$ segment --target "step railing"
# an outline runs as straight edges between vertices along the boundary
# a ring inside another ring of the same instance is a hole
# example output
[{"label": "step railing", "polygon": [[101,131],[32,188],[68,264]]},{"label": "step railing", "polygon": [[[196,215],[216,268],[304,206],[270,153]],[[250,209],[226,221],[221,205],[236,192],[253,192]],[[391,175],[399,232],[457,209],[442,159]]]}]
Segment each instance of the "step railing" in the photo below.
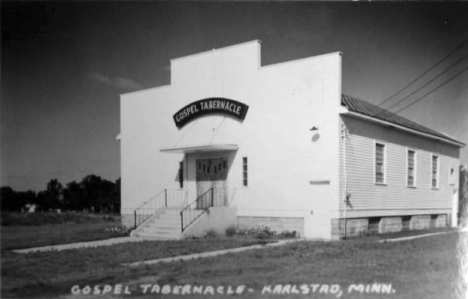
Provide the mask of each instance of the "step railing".
[{"label": "step railing", "polygon": [[144,203],[134,210],[134,230],[153,215],[163,209],[169,207],[183,207],[187,205],[187,199],[188,191],[185,189],[163,189]]},{"label": "step railing", "polygon": [[207,212],[210,207],[213,207],[214,190],[215,189],[211,188],[201,195],[197,197],[197,199],[192,202],[182,209],[180,213],[181,223],[181,230],[182,232],[192,223],[197,219]]}]

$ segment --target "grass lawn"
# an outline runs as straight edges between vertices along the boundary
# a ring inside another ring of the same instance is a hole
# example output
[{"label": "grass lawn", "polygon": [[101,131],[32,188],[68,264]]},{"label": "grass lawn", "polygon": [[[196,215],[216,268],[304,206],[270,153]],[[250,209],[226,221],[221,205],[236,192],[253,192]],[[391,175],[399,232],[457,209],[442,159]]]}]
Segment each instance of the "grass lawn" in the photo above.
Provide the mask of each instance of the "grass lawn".
[{"label": "grass lawn", "polygon": [[121,222],[103,222],[101,223],[68,223],[57,225],[52,224],[37,226],[1,226],[0,230],[1,238],[1,250],[26,248],[33,247],[79,242],[104,239],[122,236],[126,234],[104,230],[104,229],[120,226]]},{"label": "grass lawn", "polygon": [[1,250],[16,249],[70,243],[105,239],[127,235],[129,234],[123,229],[111,231],[105,229],[113,228],[121,228],[120,215],[108,214],[99,214],[72,212],[54,213],[43,212],[33,213],[2,212],[0,232],[1,238]]},{"label": "grass lawn", "polygon": [[133,270],[119,264],[124,263],[153,259],[232,248],[268,243],[268,241],[255,239],[197,239],[195,240],[173,241],[152,241],[132,242],[100,247],[25,254],[18,254],[7,251],[2,251],[2,296],[13,297],[49,297],[63,292],[67,293],[69,283],[81,281],[89,282],[90,278],[99,281],[110,279],[121,279],[120,274],[127,278],[132,277]]},{"label": "grass lawn", "polygon": [[[201,286],[210,293],[209,285],[218,291],[227,292],[229,285],[234,288],[245,285],[241,298],[337,298],[337,293],[331,294],[333,285],[338,285],[344,298],[462,298],[467,286],[462,283],[462,275],[467,269],[461,269],[461,259],[467,256],[467,233],[456,232],[408,241],[380,244],[365,238],[335,242],[322,242],[302,241],[283,246],[195,260],[130,268],[119,264],[123,263],[185,252],[203,251],[208,248],[232,246],[229,242],[236,243],[243,240],[201,240],[177,242],[149,242],[120,244],[108,247],[26,254],[16,254],[6,251],[2,253],[2,297],[30,298],[66,296],[81,298],[70,294],[73,285],[79,285],[81,289],[88,285],[92,287],[98,285],[101,291],[104,284],[122,284],[133,294],[127,298],[143,297],[152,298],[158,297],[156,285],[180,291],[183,285]],[[396,293],[386,294],[367,294],[358,292],[359,284],[389,284]],[[171,295],[170,298],[206,298],[207,295],[192,294],[183,296]],[[278,284],[283,295],[262,294],[262,290],[272,292]],[[309,291],[309,295],[287,294],[294,290],[305,291],[306,287]],[[357,288],[348,294],[348,287],[355,283]],[[141,291],[148,284],[147,295]],[[315,283],[319,285],[313,293]],[[93,296],[82,296],[87,299]],[[208,296],[215,298],[224,296]]]},{"label": "grass lawn", "polygon": [[446,227],[444,228],[437,228],[421,230],[412,230],[397,232],[390,233],[374,234],[369,234],[357,237],[348,237],[348,240],[358,240],[375,241],[387,239],[391,239],[421,235],[428,234],[445,232],[449,232],[457,230],[456,228]]}]

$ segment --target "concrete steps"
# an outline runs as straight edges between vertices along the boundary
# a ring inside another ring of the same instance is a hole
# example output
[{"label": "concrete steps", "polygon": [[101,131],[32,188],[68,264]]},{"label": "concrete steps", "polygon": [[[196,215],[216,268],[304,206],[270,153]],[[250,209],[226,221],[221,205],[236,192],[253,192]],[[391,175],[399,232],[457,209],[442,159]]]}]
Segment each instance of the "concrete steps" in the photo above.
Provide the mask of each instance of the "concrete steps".
[{"label": "concrete steps", "polygon": [[136,236],[167,240],[176,239],[180,239],[182,235],[181,228],[180,209],[175,209],[167,208],[148,223],[136,234]]},{"label": "concrete steps", "polygon": [[[150,218],[150,220],[138,227],[136,231],[132,232],[131,236],[150,238],[161,240],[175,240],[182,239],[183,236],[182,231],[182,226],[180,214],[181,208],[167,208]],[[184,221],[184,226],[191,225],[197,225],[194,223],[185,223],[188,221],[193,221],[205,211],[194,209],[186,210]]]}]

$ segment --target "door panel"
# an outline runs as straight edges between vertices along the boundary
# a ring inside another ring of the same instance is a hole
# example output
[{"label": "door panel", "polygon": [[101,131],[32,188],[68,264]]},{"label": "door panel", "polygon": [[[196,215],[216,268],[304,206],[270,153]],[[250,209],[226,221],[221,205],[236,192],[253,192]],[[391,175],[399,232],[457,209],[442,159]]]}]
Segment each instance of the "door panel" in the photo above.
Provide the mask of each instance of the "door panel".
[{"label": "door panel", "polygon": [[325,184],[323,185],[311,185],[310,187],[311,195],[309,223],[309,227],[310,237],[314,238],[323,239],[330,239],[331,233],[330,206],[331,199],[330,196],[330,185]]},{"label": "door panel", "polygon": [[[211,188],[213,188],[213,206],[223,206],[227,204],[227,183],[226,181],[228,168],[227,165],[227,157],[220,157],[222,158],[200,159],[196,160],[196,171],[197,193],[197,197],[201,196]],[[207,203],[199,203],[199,208],[203,208],[210,203],[206,202]],[[208,201],[211,195],[205,197]]]}]

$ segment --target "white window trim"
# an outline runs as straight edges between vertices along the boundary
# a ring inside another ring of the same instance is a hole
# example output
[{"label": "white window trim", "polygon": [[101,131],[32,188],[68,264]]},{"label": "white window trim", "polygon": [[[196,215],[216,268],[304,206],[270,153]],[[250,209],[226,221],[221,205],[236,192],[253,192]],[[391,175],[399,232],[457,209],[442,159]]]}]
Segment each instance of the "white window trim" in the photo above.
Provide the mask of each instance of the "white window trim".
[{"label": "white window trim", "polygon": [[[386,185],[387,183],[386,177],[387,169],[387,144],[384,143],[379,141],[374,140],[373,151],[373,180],[375,185]],[[383,145],[384,146],[384,150],[383,155],[384,155],[383,160],[383,170],[384,168],[383,175],[383,182],[377,182],[376,179],[376,150],[377,144]]]},{"label": "white window trim", "polygon": [[[406,148],[406,183],[407,187],[412,188],[416,188],[417,186],[417,151],[414,149],[410,148]],[[409,151],[415,152],[414,153],[414,163],[413,168],[414,176],[413,185],[408,185],[408,178],[409,172],[408,174],[409,163],[408,165],[409,157]]]},{"label": "white window trim", "polygon": [[[440,186],[440,156],[433,153],[431,153],[431,163],[430,176],[431,180],[430,181],[430,185],[431,189],[437,190]],[[436,180],[437,178],[437,183],[435,187],[432,185],[433,175],[433,157],[437,157],[437,175]]]}]

